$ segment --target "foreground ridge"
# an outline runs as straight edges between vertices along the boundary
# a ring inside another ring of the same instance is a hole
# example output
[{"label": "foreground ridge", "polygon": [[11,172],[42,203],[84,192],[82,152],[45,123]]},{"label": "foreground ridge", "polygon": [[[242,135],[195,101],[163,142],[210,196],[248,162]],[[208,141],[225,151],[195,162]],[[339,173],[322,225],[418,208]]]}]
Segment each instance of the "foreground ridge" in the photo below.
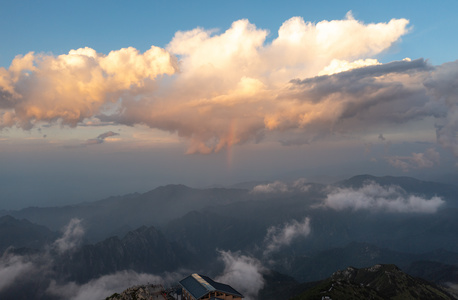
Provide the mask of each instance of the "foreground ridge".
[{"label": "foreground ridge", "polygon": [[206,276],[194,273],[181,280],[178,285],[165,289],[161,284],[155,285],[156,284],[139,285],[128,288],[120,294],[116,293],[104,299],[107,300],[135,300],[139,299],[148,300],[193,300],[208,299],[231,300],[240,300],[244,297],[239,292],[229,285],[223,283],[217,282]]},{"label": "foreground ridge", "polygon": [[384,265],[378,264],[371,267],[358,269],[353,267],[349,267],[344,270],[340,270],[336,272],[329,278],[319,282],[317,285],[294,298],[295,300],[312,299],[417,299],[456,299],[452,295],[422,279],[415,278],[401,271],[397,266],[390,264]]},{"label": "foreground ridge", "polygon": [[139,285],[131,287],[125,290],[120,294],[116,293],[104,299],[106,300],[134,300],[138,299],[151,300],[161,300],[168,299],[164,288],[162,285],[148,284],[146,285]]}]

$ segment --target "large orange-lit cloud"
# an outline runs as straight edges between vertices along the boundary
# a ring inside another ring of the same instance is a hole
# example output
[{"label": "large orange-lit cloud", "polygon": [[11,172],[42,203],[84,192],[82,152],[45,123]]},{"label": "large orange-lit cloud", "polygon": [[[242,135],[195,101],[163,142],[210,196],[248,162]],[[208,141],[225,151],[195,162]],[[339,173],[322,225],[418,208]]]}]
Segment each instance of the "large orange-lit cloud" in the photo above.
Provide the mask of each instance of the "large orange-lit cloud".
[{"label": "large orange-lit cloud", "polygon": [[[249,141],[259,141],[271,132],[284,132],[283,144],[291,144],[286,137],[289,132],[300,133],[300,141],[296,136],[294,144],[307,143],[331,134],[357,133],[384,123],[403,123],[429,117],[438,118],[438,141],[453,150],[458,149],[457,137],[452,133],[456,126],[456,95],[441,83],[458,71],[457,64],[434,67],[421,59],[380,64],[374,57],[389,48],[409,31],[407,19],[394,19],[386,23],[366,24],[355,20],[350,12],[344,19],[314,23],[306,22],[301,17],[294,17],[284,22],[272,42],[266,42],[269,31],[258,28],[247,20],[236,21],[224,32],[199,28],[177,33],[165,49],[154,47],[142,54],[133,48],[124,48],[105,55],[88,48],[81,48],[59,56],[30,53],[16,58],[8,69],[0,68],[0,127],[18,126],[28,130],[38,122],[58,122],[64,125],[76,126],[93,118],[130,126],[140,124],[177,134],[189,140],[188,153],[210,153]],[[448,98],[443,98],[441,93],[449,93]]]},{"label": "large orange-lit cloud", "polygon": [[[216,152],[232,144],[238,144],[250,140],[260,140],[266,131],[280,129],[279,115],[290,118],[290,112],[303,105],[297,103],[296,99],[290,97],[290,80],[299,77],[315,76],[334,61],[346,62],[347,59],[362,58],[375,54],[390,47],[401,36],[407,32],[407,20],[393,20],[385,24],[374,24],[366,25],[353,19],[349,14],[345,20],[337,21],[324,21],[317,24],[307,23],[299,17],[295,17],[285,22],[279,30],[278,37],[269,44],[264,43],[269,32],[257,28],[246,20],[235,21],[228,30],[219,34],[199,28],[186,32],[178,32],[167,47],[169,51],[180,58],[180,73],[176,75],[171,88],[165,91],[161,98],[152,96],[141,101],[125,101],[123,114],[107,118],[121,123],[134,124],[139,121],[149,126],[177,133],[181,136],[189,138],[190,142],[188,153],[199,152],[203,153]],[[321,104],[309,107],[311,113],[317,114],[316,110],[327,109]],[[232,128],[233,121],[237,119],[237,131]],[[375,64],[375,59],[362,64]],[[355,67],[349,62],[346,70]]]},{"label": "large orange-lit cloud", "polygon": [[25,129],[31,128],[35,122],[42,121],[50,122],[59,121],[66,125],[75,126],[86,118],[92,117],[100,112],[104,105],[108,103],[116,103],[124,93],[135,94],[150,81],[163,74],[173,74],[176,69],[176,59],[163,49],[154,46],[141,55],[135,48],[126,48],[111,52],[107,55],[100,54],[89,48],[71,50],[68,54],[57,56],[30,53],[15,58],[8,70],[0,67],[0,86],[1,90],[0,106],[2,110],[0,114],[0,127],[19,126]]}]

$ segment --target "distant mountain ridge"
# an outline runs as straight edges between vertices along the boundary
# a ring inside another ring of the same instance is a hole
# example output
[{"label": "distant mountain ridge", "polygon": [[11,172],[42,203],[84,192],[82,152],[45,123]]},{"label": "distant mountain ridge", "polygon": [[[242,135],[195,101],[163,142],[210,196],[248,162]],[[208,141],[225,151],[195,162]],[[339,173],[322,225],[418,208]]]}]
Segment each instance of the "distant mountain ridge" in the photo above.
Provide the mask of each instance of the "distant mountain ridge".
[{"label": "distant mountain ridge", "polygon": [[142,194],[135,193],[122,196],[113,197],[93,202],[85,202],[80,204],[58,207],[31,207],[16,211],[5,212],[19,219],[24,218],[38,224],[43,225],[53,230],[59,230],[73,218],[83,219],[87,230],[86,237],[91,242],[102,240],[108,236],[115,235],[124,235],[129,231],[144,225],[148,226],[164,224],[193,210],[199,210],[205,207],[222,205],[234,202],[247,200],[248,191],[239,189],[214,188],[210,189],[195,189],[182,185],[166,185]]},{"label": "distant mountain ridge", "polygon": [[[34,266],[52,257],[53,268],[39,287],[43,292],[54,278],[50,274],[65,282],[73,281],[77,284],[85,284],[92,279],[125,270],[157,274],[167,271],[173,272],[179,268],[187,268],[220,274],[225,266],[221,258],[222,251],[229,251],[258,260],[261,264],[280,273],[271,273],[271,279],[282,281],[285,285],[294,286],[294,281],[305,282],[320,280],[329,276],[338,269],[352,266],[359,268],[376,264],[396,264],[402,269],[440,284],[445,280],[455,281],[458,256],[458,207],[454,205],[458,198],[453,186],[421,181],[413,178],[400,177],[359,175],[329,186],[302,181],[265,183],[255,190],[222,188],[196,189],[181,185],[166,185],[145,193],[136,193],[63,207],[31,208],[8,212],[12,215],[0,217],[0,242],[5,240],[4,247],[11,246],[0,262],[8,264],[11,257],[26,266]],[[348,195],[367,201],[378,201],[377,196],[362,194],[367,189],[383,194],[386,186],[400,186],[392,198],[381,200],[408,203],[410,195],[415,195],[421,205],[427,205],[432,197],[439,196],[446,202],[436,210],[428,212],[375,210],[371,209],[336,209],[326,205],[330,193],[341,193],[340,201],[348,201]],[[64,228],[73,218],[80,219],[80,236],[87,239],[69,252],[57,253],[55,240],[60,236],[65,237]],[[369,182],[384,187],[368,186],[359,190]],[[21,290],[22,286],[16,286],[13,294]],[[7,229],[2,232],[2,219]],[[275,294],[275,288],[265,293]]]},{"label": "distant mountain ridge", "polygon": [[0,217],[0,252],[2,253],[9,247],[14,247],[18,248],[25,247],[39,249],[55,240],[58,236],[58,234],[41,225],[34,224],[26,219],[19,220],[9,215]]},{"label": "distant mountain ridge", "polygon": [[[5,212],[18,219],[26,219],[34,223],[43,225],[55,231],[60,230],[73,218],[82,219],[86,231],[85,238],[92,244],[113,235],[122,236],[140,226],[152,226],[169,227],[169,223],[179,221],[193,211],[212,215],[226,216],[251,223],[248,228],[254,228],[253,234],[259,234],[270,226],[293,219],[300,220],[307,216],[311,217],[315,232],[334,230],[332,240],[336,242],[333,246],[343,245],[351,241],[368,237],[367,242],[373,243],[374,229],[380,239],[384,238],[383,243],[396,246],[399,240],[408,241],[414,238],[408,231],[418,230],[418,224],[430,224],[426,231],[437,245],[449,244],[440,247],[458,252],[458,247],[448,242],[457,230],[458,224],[453,216],[458,208],[458,190],[455,186],[418,180],[413,178],[405,177],[358,175],[335,184],[334,187],[342,187],[356,189],[370,182],[385,186],[398,185],[408,193],[429,198],[437,195],[444,198],[449,209],[438,212],[441,217],[438,221],[434,215],[411,215],[406,219],[393,215],[386,226],[400,228],[395,232],[386,230],[382,227],[371,227],[371,232],[364,233],[364,227],[353,231],[361,237],[347,237],[348,231],[342,232],[346,227],[357,226],[356,221],[362,221],[374,224],[380,221],[374,213],[370,215],[353,212],[351,218],[337,212],[313,209],[312,205],[320,205],[330,189],[322,184],[306,183],[306,190],[296,190],[292,189],[287,192],[253,192],[247,189],[214,188],[206,189],[196,189],[181,185],[171,185],[163,186],[142,194],[136,193],[68,206],[58,207],[32,207],[16,211]],[[327,246],[328,238],[322,234],[322,241],[317,235],[313,247]],[[406,251],[422,245],[415,241],[410,241],[411,246],[400,249]],[[436,231],[441,225],[450,228],[450,232]],[[444,224],[432,226],[432,222],[441,222]],[[336,223],[345,222],[345,226]],[[337,243],[339,239],[343,239],[341,243]],[[378,228],[383,232],[377,232]]]}]

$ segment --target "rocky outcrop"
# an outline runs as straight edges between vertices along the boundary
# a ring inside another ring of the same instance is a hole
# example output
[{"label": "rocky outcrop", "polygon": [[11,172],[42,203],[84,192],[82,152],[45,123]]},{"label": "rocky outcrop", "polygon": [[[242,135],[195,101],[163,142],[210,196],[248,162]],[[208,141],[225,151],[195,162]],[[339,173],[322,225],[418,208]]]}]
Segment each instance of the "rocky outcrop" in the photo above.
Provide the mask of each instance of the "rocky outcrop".
[{"label": "rocky outcrop", "polygon": [[358,269],[351,267],[335,272],[331,277],[320,282],[314,287],[294,298],[295,300],[314,299],[416,299],[455,299],[454,297],[438,287],[433,285],[422,279],[415,278],[403,272],[396,265],[375,265],[371,267]]},{"label": "rocky outcrop", "polygon": [[160,285],[155,285],[151,284],[149,285],[144,285],[134,286],[127,289],[120,294],[116,293],[105,299],[106,300],[162,300],[167,299],[163,296],[164,292],[164,288]]}]

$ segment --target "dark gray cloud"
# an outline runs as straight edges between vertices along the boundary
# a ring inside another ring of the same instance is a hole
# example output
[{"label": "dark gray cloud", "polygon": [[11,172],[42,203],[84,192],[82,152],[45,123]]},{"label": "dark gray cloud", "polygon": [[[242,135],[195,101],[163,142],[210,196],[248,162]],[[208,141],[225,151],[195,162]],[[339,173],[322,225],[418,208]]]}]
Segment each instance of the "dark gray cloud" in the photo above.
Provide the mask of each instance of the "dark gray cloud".
[{"label": "dark gray cloud", "polygon": [[293,80],[297,93],[296,97],[301,101],[318,103],[328,100],[330,105],[340,106],[341,110],[335,116],[333,122],[358,120],[372,125],[382,122],[389,122],[404,123],[416,118],[428,116],[442,116],[447,112],[439,107],[431,106],[429,97],[423,85],[423,81],[434,68],[421,58],[413,61],[406,61],[394,62],[382,65],[370,66],[332,75],[316,77],[303,80]]},{"label": "dark gray cloud", "polygon": [[436,120],[436,129],[437,139],[439,143],[453,152],[456,157],[458,157],[458,61],[450,62],[437,67],[430,77],[426,80],[424,84],[428,91],[433,97],[437,105],[442,105],[447,112],[447,113]]},{"label": "dark gray cloud", "polygon": [[[403,124],[414,121],[420,121],[432,116],[436,121],[437,141],[443,146],[452,150],[454,154],[458,157],[458,140],[456,132],[458,131],[458,62],[448,63],[435,67],[431,66],[428,62],[422,59],[410,61],[401,61],[355,69],[349,71],[327,76],[322,76],[301,80],[293,80],[289,97],[293,97],[305,105],[308,103],[317,108],[321,104],[326,105],[327,109],[320,112],[320,116],[303,126],[315,135],[326,133],[353,133],[362,131],[385,124]],[[284,129],[295,126],[295,123],[284,123]],[[385,141],[384,136],[380,134],[378,139]]]},{"label": "dark gray cloud", "polygon": [[94,139],[90,139],[86,141],[83,145],[93,145],[100,144],[104,142],[106,138],[119,135],[121,134],[117,133],[116,133],[112,131],[109,131],[99,135],[98,137]]}]

